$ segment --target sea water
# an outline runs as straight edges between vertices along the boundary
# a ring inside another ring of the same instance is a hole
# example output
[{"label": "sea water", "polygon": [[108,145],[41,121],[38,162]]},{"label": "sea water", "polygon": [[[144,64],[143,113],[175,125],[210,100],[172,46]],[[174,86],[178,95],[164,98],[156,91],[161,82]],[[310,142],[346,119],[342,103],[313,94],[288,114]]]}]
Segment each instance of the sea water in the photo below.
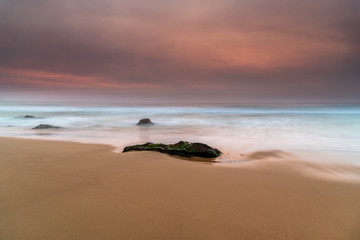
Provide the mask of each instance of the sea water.
[{"label": "sea water", "polygon": [[[337,106],[325,105],[293,106],[271,105],[256,106],[231,104],[215,105],[172,106],[158,105],[151,106],[143,105],[89,104],[30,104],[0,103],[0,136],[53,140],[63,140],[80,142],[109,144],[113,146],[116,152],[121,152],[124,147],[128,145],[150,142],[174,143],[178,141],[202,142],[217,148],[224,152],[219,161],[238,160],[245,154],[257,151],[278,150],[289,152],[310,152],[333,153],[346,157],[339,159],[335,157],[332,161],[347,162],[360,166],[360,106],[352,105]],[[47,124],[64,127],[58,130],[32,130],[38,124]],[[149,118],[156,124],[149,127],[140,127],[135,124],[142,118]],[[20,118],[26,115],[33,115],[41,118]]]}]

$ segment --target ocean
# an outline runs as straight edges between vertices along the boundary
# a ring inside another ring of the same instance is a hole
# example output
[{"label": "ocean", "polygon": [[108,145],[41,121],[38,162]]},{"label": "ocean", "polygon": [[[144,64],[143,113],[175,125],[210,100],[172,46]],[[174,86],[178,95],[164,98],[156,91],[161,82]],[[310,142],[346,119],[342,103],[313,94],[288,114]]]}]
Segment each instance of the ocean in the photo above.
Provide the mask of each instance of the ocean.
[{"label": "ocean", "polygon": [[[152,106],[146,105],[86,104],[52,104],[10,103],[2,102],[0,106],[0,136],[38,139],[75,141],[75,142],[108,144],[114,146],[114,152],[121,152],[126,145],[153,142],[174,143],[178,141],[202,142],[219,149],[224,153],[218,161],[241,161],[244,154],[260,151],[276,150],[292,153],[302,152],[313,153],[325,153],[332,156],[331,161],[337,163],[349,163],[360,167],[360,106],[354,105],[309,105],[305,106],[267,105],[257,105],[215,104],[186,106],[156,105]],[[64,127],[58,130],[32,130],[38,124],[48,124]],[[135,124],[142,118],[149,118],[156,124],[150,127],[140,127]],[[20,116],[32,115],[42,118],[25,119]]]}]

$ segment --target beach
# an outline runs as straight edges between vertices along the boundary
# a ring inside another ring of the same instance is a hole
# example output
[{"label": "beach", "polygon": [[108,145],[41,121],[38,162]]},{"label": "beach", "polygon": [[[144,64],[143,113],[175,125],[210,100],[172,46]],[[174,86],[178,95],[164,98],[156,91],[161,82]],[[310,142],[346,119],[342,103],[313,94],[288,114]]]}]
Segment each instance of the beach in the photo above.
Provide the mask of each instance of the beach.
[{"label": "beach", "polygon": [[314,177],[295,170],[298,165],[279,160],[273,161],[269,158],[258,158],[255,165],[248,162],[242,167],[226,167],[210,163],[189,161],[164,154],[152,152],[142,152],[116,153],[113,146],[108,145],[76,143],[72,142],[21,139],[0,137],[0,239],[8,240],[33,239],[219,239],[269,239],[330,240],[334,239],[355,240],[360,239],[360,183],[356,181],[345,181]]},{"label": "beach", "polygon": [[156,0],[136,1],[96,0],[32,1],[26,0],[0,1],[0,240],[360,240],[360,1],[354,0],[282,1],[278,0],[170,1]]}]

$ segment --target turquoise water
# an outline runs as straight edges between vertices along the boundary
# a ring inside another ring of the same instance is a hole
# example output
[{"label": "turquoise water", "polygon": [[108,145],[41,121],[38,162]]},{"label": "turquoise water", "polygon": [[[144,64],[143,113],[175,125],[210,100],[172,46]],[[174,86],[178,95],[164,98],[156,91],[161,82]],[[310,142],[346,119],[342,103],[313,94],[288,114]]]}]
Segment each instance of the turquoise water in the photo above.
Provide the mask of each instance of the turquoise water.
[{"label": "turquoise water", "polygon": [[[96,106],[69,104],[65,105],[15,104],[0,104],[0,136],[7,136],[36,139],[63,140],[91,143],[101,143],[113,145],[119,153],[125,145],[151,141],[170,143],[181,140],[203,142],[218,148],[225,152],[221,160],[231,160],[241,158],[241,154],[257,151],[275,149],[291,152],[305,151],[309,152],[336,153],[349,154],[352,163],[360,164],[360,106],[238,106],[234,105],[212,106],[120,106],[103,104]],[[61,130],[31,130],[39,124],[50,124],[65,127]],[[140,118],[149,117],[156,125],[149,127],[139,127],[135,125]],[[30,119],[16,118],[27,114],[42,117],[38,119]]]}]

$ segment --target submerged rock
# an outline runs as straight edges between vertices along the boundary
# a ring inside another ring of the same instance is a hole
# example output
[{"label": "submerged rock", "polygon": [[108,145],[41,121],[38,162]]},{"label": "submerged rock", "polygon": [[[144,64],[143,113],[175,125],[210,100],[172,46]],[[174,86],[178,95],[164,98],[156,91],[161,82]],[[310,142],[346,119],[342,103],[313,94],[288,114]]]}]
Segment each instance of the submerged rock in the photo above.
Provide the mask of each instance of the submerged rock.
[{"label": "submerged rock", "polygon": [[146,118],[139,120],[140,121],[136,124],[139,126],[154,125],[154,124],[149,118]]},{"label": "submerged rock", "polygon": [[41,124],[31,129],[59,129],[63,127],[56,126],[45,124]]},{"label": "submerged rock", "polygon": [[23,116],[16,117],[18,118],[31,119],[41,119],[41,117],[39,117],[31,115],[27,115]]},{"label": "submerged rock", "polygon": [[221,156],[222,152],[215,148],[213,148],[205,144],[201,143],[193,143],[182,141],[175,144],[164,144],[160,143],[156,144],[150,142],[145,144],[128,146],[124,148],[123,152],[134,151],[155,151],[165,153],[172,155],[176,155],[184,157],[190,157],[194,156],[206,158],[215,158]]}]

